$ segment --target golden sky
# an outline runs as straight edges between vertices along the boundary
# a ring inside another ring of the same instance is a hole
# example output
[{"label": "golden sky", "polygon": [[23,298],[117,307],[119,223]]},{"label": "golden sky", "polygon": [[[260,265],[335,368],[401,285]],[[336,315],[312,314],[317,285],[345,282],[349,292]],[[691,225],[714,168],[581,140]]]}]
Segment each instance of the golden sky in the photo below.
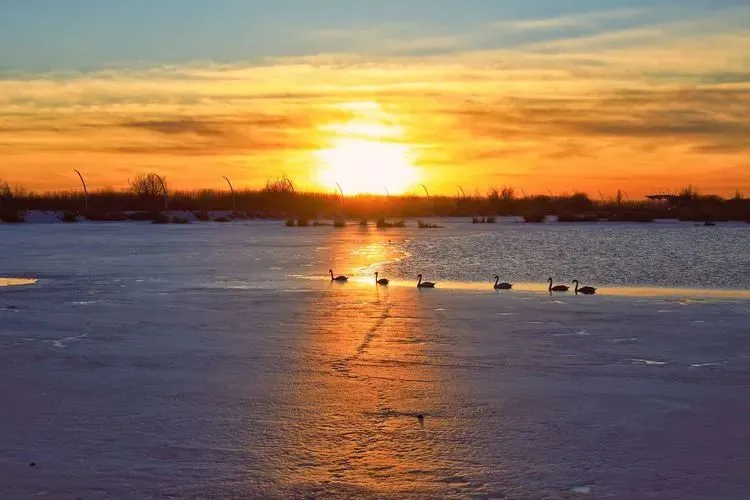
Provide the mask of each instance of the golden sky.
[{"label": "golden sky", "polygon": [[[489,22],[462,33],[415,37],[389,34],[389,28],[316,31],[315,38],[343,40],[339,46],[360,47],[356,50],[228,63],[203,62],[119,64],[82,71],[0,71],[0,179],[36,190],[78,189],[73,168],[83,171],[91,188],[122,187],[138,172],[157,171],[176,188],[223,188],[223,175],[229,176],[237,187],[258,188],[270,177],[289,175],[301,189],[332,190],[338,181],[346,192],[416,192],[422,182],[434,193],[454,194],[459,184],[468,192],[509,184],[528,193],[585,191],[610,196],[620,187],[634,196],[696,183],[704,193],[732,194],[737,190],[750,193],[750,19],[750,8],[737,7],[692,18],[643,23],[576,36],[537,38],[512,44],[478,43],[498,32],[534,33],[634,16],[628,12],[511,22]],[[383,51],[363,50],[366,40],[383,40]]]}]

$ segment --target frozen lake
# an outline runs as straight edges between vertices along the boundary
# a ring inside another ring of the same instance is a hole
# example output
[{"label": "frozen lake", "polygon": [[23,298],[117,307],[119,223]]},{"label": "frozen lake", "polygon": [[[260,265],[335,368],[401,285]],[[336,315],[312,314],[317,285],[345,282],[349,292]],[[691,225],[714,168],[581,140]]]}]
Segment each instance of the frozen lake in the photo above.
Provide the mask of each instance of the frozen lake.
[{"label": "frozen lake", "polygon": [[[443,229],[286,228],[277,222],[156,226],[138,223],[0,226],[0,278],[38,278],[36,284],[0,287],[0,498],[217,498],[392,497],[745,499],[750,490],[750,225],[696,227],[690,224],[614,225],[476,225],[442,220]],[[544,281],[549,275],[566,284],[574,278],[603,289],[599,296],[544,293]],[[513,292],[494,292],[489,282],[494,273],[519,284]],[[418,290],[412,285],[417,272],[438,283],[437,290]],[[353,278],[348,284],[332,284],[326,274],[329,268]],[[395,281],[388,289],[373,286],[375,269]]]}]

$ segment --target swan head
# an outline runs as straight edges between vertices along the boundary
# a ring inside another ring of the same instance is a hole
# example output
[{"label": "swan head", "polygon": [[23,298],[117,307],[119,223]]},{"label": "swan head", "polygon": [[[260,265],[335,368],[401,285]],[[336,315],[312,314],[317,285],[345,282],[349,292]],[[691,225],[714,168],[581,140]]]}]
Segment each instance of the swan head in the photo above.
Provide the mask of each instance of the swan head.
[{"label": "swan head", "polygon": [[492,277],[494,278],[492,279],[499,280],[499,276],[497,275],[496,275]]},{"label": "swan head", "polygon": [[422,274],[418,274],[417,276],[418,278],[422,278],[424,276]]},{"label": "swan head", "polygon": [[547,281],[549,281],[551,284],[553,281],[552,277],[549,277]]},{"label": "swan head", "polygon": [[572,284],[578,284],[579,282],[578,280],[574,280],[573,279]]}]

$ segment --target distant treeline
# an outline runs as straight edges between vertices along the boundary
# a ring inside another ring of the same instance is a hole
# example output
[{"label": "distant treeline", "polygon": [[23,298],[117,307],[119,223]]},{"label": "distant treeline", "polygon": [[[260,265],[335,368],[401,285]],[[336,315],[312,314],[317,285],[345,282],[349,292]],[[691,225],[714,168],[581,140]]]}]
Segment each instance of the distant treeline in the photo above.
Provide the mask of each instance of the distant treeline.
[{"label": "distant treeline", "polygon": [[19,212],[31,210],[64,211],[100,220],[117,219],[117,214],[134,211],[157,213],[168,209],[201,212],[227,210],[255,217],[278,218],[297,218],[307,220],[347,218],[366,219],[394,218],[398,219],[437,216],[482,217],[513,215],[522,216],[529,222],[542,221],[547,216],[557,216],[561,222],[572,221],[581,222],[601,220],[626,221],[648,221],[659,218],[673,218],[695,221],[722,221],[735,220],[750,221],[750,200],[739,194],[729,199],[702,195],[692,186],[665,200],[627,200],[620,193],[612,199],[593,199],[586,194],[520,196],[512,187],[490,188],[486,196],[388,196],[362,195],[344,197],[332,194],[296,191],[290,179],[269,180],[265,187],[259,190],[221,191],[217,190],[169,191],[165,180],[153,174],[138,176],[125,191],[106,190],[89,192],[87,197],[80,191],[34,193],[21,188],[12,188],[0,179],[0,219],[16,218]]}]

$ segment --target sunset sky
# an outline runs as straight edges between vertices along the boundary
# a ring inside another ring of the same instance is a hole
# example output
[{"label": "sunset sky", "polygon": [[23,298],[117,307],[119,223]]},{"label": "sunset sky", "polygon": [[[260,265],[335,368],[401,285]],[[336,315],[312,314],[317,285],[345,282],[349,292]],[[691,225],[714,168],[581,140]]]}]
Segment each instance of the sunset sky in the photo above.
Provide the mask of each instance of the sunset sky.
[{"label": "sunset sky", "polygon": [[346,192],[412,192],[423,182],[435,193],[454,194],[459,184],[467,191],[509,184],[530,193],[585,191],[610,195],[621,187],[634,196],[696,183],[703,192],[729,195],[739,190],[750,196],[750,6],[746,0],[607,0],[542,0],[525,2],[500,0],[128,0],[7,0],[0,2],[0,179],[37,190],[78,188],[73,167],[84,172],[91,188],[124,187],[135,174],[152,170],[163,174],[177,188],[221,188],[225,174],[239,187],[262,187],[267,178],[287,174],[303,189],[331,190],[338,181]]}]

